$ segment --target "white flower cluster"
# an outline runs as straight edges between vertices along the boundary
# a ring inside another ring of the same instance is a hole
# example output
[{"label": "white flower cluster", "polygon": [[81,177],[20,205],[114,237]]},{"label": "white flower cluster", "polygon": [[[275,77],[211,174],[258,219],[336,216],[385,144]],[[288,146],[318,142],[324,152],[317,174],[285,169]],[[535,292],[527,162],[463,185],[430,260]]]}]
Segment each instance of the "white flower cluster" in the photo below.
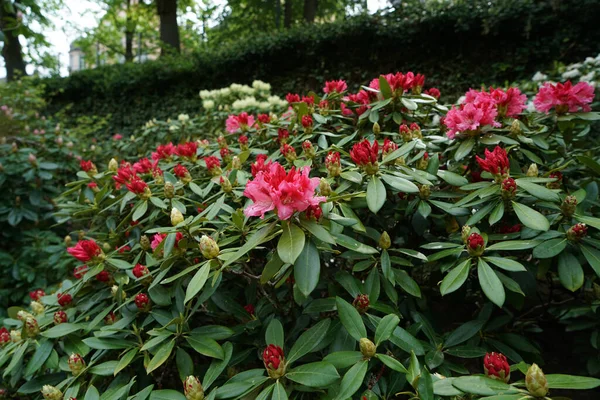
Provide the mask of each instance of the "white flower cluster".
[{"label": "white flower cluster", "polygon": [[260,111],[265,112],[274,109],[282,109],[287,106],[287,102],[283,99],[277,96],[271,95],[271,85],[256,79],[251,86],[238,84],[235,83],[226,88],[211,90],[204,90],[200,91],[200,96],[202,100],[202,105],[205,110],[228,110],[230,109],[237,112],[248,111]]},{"label": "white flower cluster", "polygon": [[[575,83],[581,81],[588,82],[596,87],[600,88],[600,53],[595,57],[588,57],[583,61],[558,68],[557,75],[551,73],[550,80],[563,81],[570,80]],[[532,80],[537,83],[540,84],[549,80],[549,76],[539,71],[533,76]]]}]

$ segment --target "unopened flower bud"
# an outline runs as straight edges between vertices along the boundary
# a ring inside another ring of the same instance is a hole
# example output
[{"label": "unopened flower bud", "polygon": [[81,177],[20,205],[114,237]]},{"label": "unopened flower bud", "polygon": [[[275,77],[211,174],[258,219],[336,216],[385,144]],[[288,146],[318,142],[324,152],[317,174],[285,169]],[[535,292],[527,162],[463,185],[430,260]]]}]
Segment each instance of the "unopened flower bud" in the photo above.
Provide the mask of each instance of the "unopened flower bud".
[{"label": "unopened flower bud", "polygon": [[173,183],[169,182],[165,182],[164,187],[164,194],[166,198],[170,199],[174,197],[174,192],[175,192]]},{"label": "unopened flower bud", "polygon": [[484,371],[486,376],[492,379],[500,380],[507,383],[510,378],[510,366],[508,363],[506,356],[500,353],[490,352],[492,353],[487,353],[484,357]]},{"label": "unopened flower bud", "polygon": [[212,237],[205,235],[203,235],[200,240],[199,245],[200,250],[203,256],[207,259],[212,259],[216,258],[219,254],[220,250],[218,245]]},{"label": "unopened flower bud", "polygon": [[45,309],[45,307],[40,303],[36,301],[32,301],[30,305],[32,310],[34,314],[39,315],[44,313]]},{"label": "unopened flower bud", "polygon": [[379,241],[379,247],[383,249],[388,249],[391,245],[391,240],[389,235],[385,230],[381,235]]},{"label": "unopened flower bud", "polygon": [[466,243],[471,231],[471,227],[468,225],[464,225],[461,230],[461,236],[463,243],[467,244]]},{"label": "unopened flower bud", "polygon": [[381,128],[377,121],[375,122],[372,128],[372,130],[375,135],[379,135],[381,131]]},{"label": "unopened flower bud", "polygon": [[33,315],[30,313],[24,310],[21,310],[17,312],[17,319],[24,322],[27,318],[33,318]]},{"label": "unopened flower bud", "polygon": [[424,185],[419,185],[419,197],[424,200],[429,198],[429,197],[431,194],[431,190],[429,185]]},{"label": "unopened flower bud", "polygon": [[140,247],[144,250],[148,250],[151,248],[151,244],[149,239],[146,235],[142,235],[140,239]]},{"label": "unopened flower bud", "polygon": [[522,133],[523,132],[522,129],[520,122],[516,119],[512,122],[510,129],[511,134],[516,135],[518,135]]},{"label": "unopened flower bud", "polygon": [[117,172],[118,168],[118,163],[116,159],[114,158],[113,158],[109,161],[108,166],[108,170],[112,172]]},{"label": "unopened flower bud", "polygon": [[11,330],[10,335],[11,340],[13,343],[17,343],[21,342],[22,339],[21,332],[20,330]]},{"label": "unopened flower bud", "polygon": [[369,359],[373,357],[376,353],[376,346],[372,341],[367,338],[361,338],[359,344],[360,350],[362,354],[365,359]]},{"label": "unopened flower bud", "polygon": [[354,299],[352,304],[357,311],[362,314],[366,313],[370,305],[369,295],[365,294],[359,294]]},{"label": "unopened flower bud", "polygon": [[574,242],[579,241],[584,238],[587,234],[588,229],[586,224],[582,223],[578,223],[569,228],[566,234],[568,240],[572,241]]},{"label": "unopened flower bud", "polygon": [[532,396],[537,397],[544,397],[548,392],[548,385],[547,380],[542,370],[538,365],[534,363],[529,368],[527,371],[525,381],[527,389]]},{"label": "unopened flower bud", "polygon": [[147,294],[143,293],[138,293],[140,294],[137,294],[134,300],[135,304],[138,309],[138,310],[146,312],[150,310],[150,300]]},{"label": "unopened flower bud", "polygon": [[68,317],[66,313],[64,311],[60,310],[56,312],[55,311],[53,318],[55,326],[56,325],[57,325],[68,322]]},{"label": "unopened flower bud", "polygon": [[239,170],[242,168],[242,164],[240,159],[238,156],[234,156],[232,159],[232,169]]},{"label": "unopened flower bud", "polygon": [[28,161],[32,166],[36,166],[37,164],[37,158],[33,153],[29,153],[28,157]]},{"label": "unopened flower bud", "polygon": [[173,207],[170,215],[171,221],[172,226],[175,226],[184,221],[184,217],[180,211],[177,208]]},{"label": "unopened flower bud", "polygon": [[117,315],[113,312],[110,312],[104,319],[104,323],[107,325],[113,325],[118,319]]},{"label": "unopened flower bud", "polygon": [[516,181],[512,178],[508,177],[509,178],[504,179],[501,184],[501,194],[503,198],[507,200],[511,199],[515,197],[517,192],[517,185]]},{"label": "unopened flower bud", "polygon": [[49,385],[44,385],[41,391],[42,394],[45,400],[63,400],[63,394],[60,390],[53,386]]},{"label": "unopened flower bud", "polygon": [[38,323],[36,319],[32,317],[28,317],[25,321],[24,325],[25,329],[25,333],[28,337],[32,338],[37,336],[38,335],[40,331]]},{"label": "unopened flower bud", "polygon": [[526,173],[526,176],[529,177],[537,177],[539,173],[537,164],[533,163],[531,163]]},{"label": "unopened flower bud", "polygon": [[568,217],[570,217],[575,213],[577,204],[577,198],[574,196],[569,195],[571,196],[567,196],[561,205],[561,210],[564,215]]},{"label": "unopened flower bud", "polygon": [[220,179],[220,184],[223,192],[226,193],[231,193],[233,189],[232,185],[229,179],[225,176],[221,176]]},{"label": "unopened flower bud", "polygon": [[480,256],[484,253],[485,247],[485,242],[483,238],[480,234],[476,233],[472,233],[468,236],[466,244],[469,255],[474,256]]},{"label": "unopened flower bud", "polygon": [[196,377],[191,375],[185,378],[184,385],[184,393],[187,400],[204,400],[204,392],[200,380]]},{"label": "unopened flower bud", "polygon": [[329,183],[325,178],[321,178],[320,180],[319,187],[319,191],[321,195],[325,196],[329,196],[331,193],[331,187]]},{"label": "unopened flower bud", "polygon": [[74,353],[72,353],[68,360],[68,364],[69,368],[74,376],[78,375],[84,370],[86,365],[85,361],[81,355]]},{"label": "unopened flower bud", "polygon": [[269,376],[273,379],[278,379],[285,375],[286,366],[284,354],[283,350],[278,346],[273,344],[269,344],[263,352],[263,362]]}]

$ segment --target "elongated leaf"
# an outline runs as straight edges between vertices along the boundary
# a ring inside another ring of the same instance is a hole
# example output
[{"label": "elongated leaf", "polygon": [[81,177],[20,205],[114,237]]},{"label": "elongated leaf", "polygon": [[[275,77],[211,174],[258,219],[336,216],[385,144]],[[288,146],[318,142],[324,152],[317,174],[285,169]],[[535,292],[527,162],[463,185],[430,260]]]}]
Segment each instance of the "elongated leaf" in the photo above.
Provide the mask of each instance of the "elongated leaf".
[{"label": "elongated leaf", "polygon": [[485,295],[495,304],[500,308],[504,304],[505,298],[505,292],[502,283],[491,267],[480,257],[478,265],[478,276],[480,284]]},{"label": "elongated leaf", "polygon": [[519,272],[526,271],[526,269],[523,265],[516,261],[507,258],[497,257],[484,257],[484,260],[493,264],[498,267],[503,269],[507,271],[515,272]]},{"label": "elongated leaf", "polygon": [[264,241],[274,227],[276,223],[272,223],[263,227],[259,230],[255,232],[241,248],[232,256],[224,263],[223,268],[227,267]]},{"label": "elongated leaf", "polygon": [[288,398],[286,391],[284,387],[279,380],[278,380],[275,385],[273,391],[272,398],[270,399],[275,400],[287,400]]},{"label": "elongated leaf", "polygon": [[206,356],[215,358],[220,359],[224,359],[224,352],[220,345],[214,340],[210,338],[200,334],[198,335],[194,335],[187,338],[188,344],[197,352]]},{"label": "elongated leaf", "polygon": [[476,334],[482,329],[485,324],[486,320],[474,320],[463,324],[451,333],[446,339],[444,343],[444,347],[453,347],[464,342],[468,340]]},{"label": "elongated leaf", "polygon": [[318,250],[315,244],[311,240],[307,240],[302,251],[294,264],[294,277],[298,288],[306,298],[308,297],[316,287],[319,281],[320,275],[321,264]]},{"label": "elongated leaf", "polygon": [[233,345],[229,342],[225,342],[222,347],[224,352],[224,357],[222,360],[216,359],[212,361],[202,381],[202,384],[205,390],[209,388],[212,385],[227,366],[231,360],[233,349]]},{"label": "elongated leaf", "polygon": [[383,363],[391,369],[398,372],[402,373],[406,373],[407,371],[405,367],[397,360],[393,358],[390,356],[383,354],[376,354],[376,356],[375,357],[379,359]]},{"label": "elongated leaf", "polygon": [[387,194],[385,187],[382,182],[379,178],[373,175],[367,186],[367,204],[369,209],[375,214],[378,212],[385,203]]},{"label": "elongated leaf", "polygon": [[368,368],[368,360],[364,360],[359,362],[349,369],[344,376],[341,382],[340,386],[340,390],[335,400],[346,400],[352,397],[353,394],[356,393],[362,384]]},{"label": "elongated leaf", "polygon": [[305,332],[297,339],[287,356],[288,363],[291,363],[309,353],[317,346],[318,346],[325,337],[330,324],[329,318],[321,321]]},{"label": "elongated leaf", "polygon": [[600,251],[590,246],[582,245],[580,246],[582,253],[598,277],[600,277]]},{"label": "elongated leaf", "polygon": [[175,340],[170,340],[170,341],[162,345],[148,364],[146,368],[147,373],[149,374],[164,363],[165,363],[171,354],[175,344]]},{"label": "elongated leaf", "polygon": [[136,347],[132,349],[126,353],[119,359],[118,363],[114,369],[114,375],[116,376],[118,372],[122,371],[125,368],[130,364],[138,353],[140,349]]},{"label": "elongated leaf", "polygon": [[475,145],[475,139],[472,137],[467,140],[463,141],[458,148],[455,153],[454,156],[455,161],[459,161],[469,154]]},{"label": "elongated leaf", "polygon": [[67,323],[62,323],[51,328],[43,332],[42,331],[42,336],[50,338],[58,338],[63,337],[69,334],[81,329],[81,326],[77,324]]},{"label": "elongated leaf", "polygon": [[382,342],[388,340],[400,321],[400,319],[397,315],[393,314],[389,314],[382,318],[378,325],[376,329],[375,336],[375,344],[378,346]]},{"label": "elongated leaf", "polygon": [[313,363],[305,364],[295,368],[286,373],[286,378],[306,386],[313,387],[322,387],[329,386],[340,378],[339,374],[333,365],[327,362],[315,362]]},{"label": "elongated leaf", "polygon": [[558,273],[560,282],[564,287],[573,292],[581,288],[584,282],[584,272],[577,258],[569,252],[562,252],[558,258]]},{"label": "elongated leaf", "polygon": [[302,229],[291,223],[283,222],[283,231],[278,243],[277,250],[280,258],[284,263],[294,264],[296,260],[302,251],[305,245],[305,235]]},{"label": "elongated leaf", "polygon": [[336,304],[339,316],[341,321],[343,325],[346,329],[349,335],[359,342],[361,338],[366,338],[366,329],[361,317],[357,310],[354,307],[344,300],[338,297],[336,299]]},{"label": "elongated leaf", "polygon": [[589,377],[559,374],[547,374],[546,377],[548,384],[549,389],[573,389],[586,390],[595,388],[600,387],[600,379]]},{"label": "elongated leaf", "polygon": [[512,203],[514,211],[521,222],[526,226],[534,230],[544,231],[548,230],[550,226],[549,222],[546,217],[537,211],[525,205],[513,201]]},{"label": "elongated leaf", "polygon": [[265,334],[265,340],[267,345],[274,344],[282,348],[283,348],[284,344],[284,332],[283,327],[281,323],[277,318],[273,318],[267,327]]},{"label": "elongated leaf", "polygon": [[199,269],[194,276],[188,285],[186,292],[184,303],[186,303],[195,297],[200,291],[204,286],[208,278],[210,271],[210,263],[207,263]]},{"label": "elongated leaf", "polygon": [[34,354],[28,362],[24,372],[25,377],[31,375],[41,368],[50,355],[53,349],[53,342],[49,340],[40,341],[40,342]]},{"label": "elongated leaf", "polygon": [[568,242],[566,238],[562,237],[548,240],[535,247],[532,254],[536,258],[550,258],[554,257],[562,252],[566,247]]},{"label": "elongated leaf", "polygon": [[457,266],[450,271],[442,281],[440,288],[441,295],[445,295],[453,292],[460,288],[464,283],[468,277],[471,265],[471,259],[466,259]]},{"label": "elongated leaf", "polygon": [[415,184],[408,180],[403,178],[391,175],[382,175],[382,179],[390,186],[395,189],[401,192],[408,193],[419,193],[419,188]]}]

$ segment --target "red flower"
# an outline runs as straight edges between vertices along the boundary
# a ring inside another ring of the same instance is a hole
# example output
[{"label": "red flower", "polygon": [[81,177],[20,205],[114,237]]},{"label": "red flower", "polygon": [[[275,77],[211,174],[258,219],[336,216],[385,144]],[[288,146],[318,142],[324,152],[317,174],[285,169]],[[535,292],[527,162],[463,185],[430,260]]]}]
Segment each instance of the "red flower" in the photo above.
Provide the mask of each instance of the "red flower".
[{"label": "red flower", "polygon": [[366,312],[370,305],[370,303],[369,296],[365,294],[360,294],[355,297],[352,304],[360,313],[362,313]]},{"label": "red flower", "polygon": [[228,148],[221,148],[220,151],[221,158],[225,160],[229,158],[230,157],[232,153],[230,149]]},{"label": "red flower", "polygon": [[305,212],[306,219],[318,221],[321,219],[323,213],[321,207],[317,205],[313,205],[308,207]]},{"label": "red flower", "polygon": [[301,120],[301,123],[304,128],[308,128],[313,126],[313,120],[312,116],[308,115],[304,115]]},{"label": "red flower", "polygon": [[315,100],[313,96],[303,96],[301,100],[303,102],[307,104],[308,105],[313,105]]},{"label": "red flower", "polygon": [[171,143],[164,145],[159,145],[154,153],[152,153],[152,159],[155,160],[165,159],[169,158],[174,154],[176,149],[174,145]]},{"label": "red flower", "polygon": [[81,240],[73,247],[67,249],[67,252],[73,256],[80,261],[87,262],[101,255],[102,254],[102,250],[94,240]]},{"label": "red flower", "polygon": [[127,183],[126,185],[127,189],[133,193],[140,195],[145,193],[146,189],[148,186],[143,180],[136,176],[135,175],[131,181],[131,182]]},{"label": "red flower", "polygon": [[468,238],[468,247],[474,250],[475,250],[483,246],[484,246],[484,240],[482,236],[480,234],[476,233],[471,233]]},{"label": "red flower", "polygon": [[119,189],[121,185],[125,184],[129,182],[136,176],[135,173],[129,165],[125,165],[121,164],[123,165],[118,169],[117,174],[112,178],[116,182],[116,186],[118,190]]},{"label": "red flower", "polygon": [[284,353],[281,347],[273,344],[269,344],[263,352],[263,361],[266,369],[277,370],[280,366],[280,365],[284,360]]},{"label": "red flower", "polygon": [[489,172],[495,175],[503,175],[508,174],[509,170],[509,162],[506,151],[497,145],[491,153],[487,148],[485,151],[485,159],[480,158],[479,156],[476,156],[476,159],[482,170]]},{"label": "red flower", "polygon": [[289,137],[289,133],[287,130],[280,128],[278,130],[278,141],[281,143],[285,143]]},{"label": "red flower", "polygon": [[42,298],[41,297],[45,296],[45,294],[44,290],[40,289],[36,289],[38,290],[31,291],[29,294],[30,297],[32,301],[38,301]]},{"label": "red flower", "polygon": [[68,305],[72,302],[72,296],[69,294],[57,293],[58,304],[62,307],[64,307]]},{"label": "red flower", "polygon": [[86,185],[91,189],[96,189],[98,186],[96,182],[91,182]]},{"label": "red flower", "polygon": [[[178,164],[174,169],[174,173],[176,176],[180,178],[184,178],[189,172],[186,167],[180,164]],[[212,157],[215,158],[217,157]]]},{"label": "red flower", "polygon": [[80,166],[83,171],[85,172],[89,172],[95,169],[97,169],[91,160],[81,160],[80,162]]},{"label": "red flower", "polygon": [[253,304],[249,304],[245,306],[244,307],[244,308],[248,314],[254,315],[255,313],[255,308]]},{"label": "red flower", "polygon": [[288,93],[286,96],[286,101],[291,105],[294,103],[300,102],[300,96],[297,94]]},{"label": "red flower", "polygon": [[327,81],[323,89],[324,93],[332,93],[334,92],[341,93],[347,90],[347,83],[343,80],[334,80],[330,81]]},{"label": "red flower", "polygon": [[126,245],[119,247],[117,246],[116,248],[120,254],[124,253],[124,252],[132,250],[131,249],[131,247],[127,245]]},{"label": "red flower", "polygon": [[54,323],[55,325],[59,325],[59,324],[68,322],[68,317],[66,313],[64,311],[60,310],[55,312],[53,317]]},{"label": "red flower", "polygon": [[503,354],[499,353],[491,352],[493,353],[487,353],[484,357],[484,367],[485,375],[491,378],[502,380],[508,382],[510,375],[510,367],[508,363],[507,359]]},{"label": "red flower", "polygon": [[4,327],[3,326],[0,330],[0,345],[3,345],[10,342],[11,340],[10,334],[8,330]]},{"label": "red flower", "polygon": [[302,149],[306,152],[311,151],[313,149],[313,145],[312,144],[309,140],[305,140],[302,144]]},{"label": "red flower", "polygon": [[137,294],[134,301],[136,306],[139,310],[145,310],[149,307],[150,301],[150,300],[147,294],[143,293],[138,293],[140,294]]},{"label": "red flower", "polygon": [[355,144],[351,150],[350,155],[352,159],[357,165],[362,166],[369,164],[373,164],[377,163],[378,159],[378,155],[379,149],[377,140],[372,144],[366,139],[361,142]]},{"label": "red flower", "polygon": [[133,269],[132,271],[133,275],[137,278],[141,278],[149,274],[149,271],[147,267],[143,265],[138,263]]},{"label": "red flower", "polygon": [[175,150],[176,154],[182,157],[186,157],[191,158],[195,157],[197,152],[197,146],[196,142],[188,142],[183,144],[179,144]]},{"label": "red flower", "polygon": [[241,135],[238,139],[238,143],[241,145],[247,145],[248,143],[248,137],[244,135]]},{"label": "red flower", "polygon": [[554,106],[556,113],[575,112],[582,111],[586,112],[591,111],[590,103],[594,100],[594,87],[588,83],[584,82],[580,82],[574,85],[569,81],[554,85],[550,83],[546,83],[540,89],[534,100],[534,104],[537,110],[543,112],[548,113]]},{"label": "red flower", "polygon": [[96,280],[100,282],[108,282],[111,280],[111,276],[109,272],[104,270],[102,271],[96,275]]},{"label": "red flower", "polygon": [[77,279],[81,279],[88,271],[88,266],[86,265],[82,265],[75,268],[74,268],[73,272],[73,276]]},{"label": "red flower", "polygon": [[280,151],[284,157],[289,158],[287,157],[291,157],[295,158],[296,157],[296,153],[294,148],[291,145],[287,144],[283,144],[280,149]]},{"label": "red flower", "polygon": [[439,99],[441,95],[441,92],[436,88],[431,88],[426,90],[425,89],[424,93],[429,95],[437,99]]},{"label": "red flower", "polygon": [[269,123],[271,119],[269,115],[267,114],[259,114],[257,117],[258,121],[259,121],[263,124],[265,124]]},{"label": "red flower", "polygon": [[386,138],[384,141],[384,144],[382,150],[383,155],[385,155],[389,154],[398,149],[398,145],[392,141]]},{"label": "red flower", "polygon": [[516,194],[517,190],[517,186],[516,181],[512,178],[508,178],[504,179],[501,184],[501,187],[502,191],[510,196],[514,196]]},{"label": "red flower", "polygon": [[254,178],[259,173],[257,172],[268,170],[268,168],[270,164],[270,162],[266,163],[265,162],[267,158],[267,154],[258,154],[257,157],[256,161],[251,166],[251,171]]},{"label": "red flower", "polygon": [[141,159],[137,162],[133,164],[133,170],[137,173],[143,174],[147,173],[151,171],[153,166],[149,159],[148,158],[145,158]]}]

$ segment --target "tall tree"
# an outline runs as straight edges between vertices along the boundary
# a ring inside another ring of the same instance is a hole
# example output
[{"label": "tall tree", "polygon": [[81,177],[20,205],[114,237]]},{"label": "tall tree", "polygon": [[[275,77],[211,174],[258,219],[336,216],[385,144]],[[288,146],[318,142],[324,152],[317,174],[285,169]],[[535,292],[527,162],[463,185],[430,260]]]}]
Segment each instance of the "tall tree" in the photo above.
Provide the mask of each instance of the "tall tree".
[{"label": "tall tree", "polygon": [[318,2],[318,0],[304,0],[304,7],[303,14],[305,22],[309,23],[313,23],[317,14]]},{"label": "tall tree", "polygon": [[181,49],[180,42],[179,28],[177,20],[177,0],[156,0],[157,10],[160,20],[160,30],[161,52],[161,56],[173,51],[180,53]]},{"label": "tall tree", "polygon": [[26,75],[26,65],[23,56],[22,47],[19,38],[19,28],[22,22],[22,16],[17,15],[15,6],[20,2],[16,0],[14,4],[7,0],[0,0],[0,30],[2,31],[4,44],[2,48],[2,55],[5,61],[7,80],[10,81],[14,80],[19,74]]}]

